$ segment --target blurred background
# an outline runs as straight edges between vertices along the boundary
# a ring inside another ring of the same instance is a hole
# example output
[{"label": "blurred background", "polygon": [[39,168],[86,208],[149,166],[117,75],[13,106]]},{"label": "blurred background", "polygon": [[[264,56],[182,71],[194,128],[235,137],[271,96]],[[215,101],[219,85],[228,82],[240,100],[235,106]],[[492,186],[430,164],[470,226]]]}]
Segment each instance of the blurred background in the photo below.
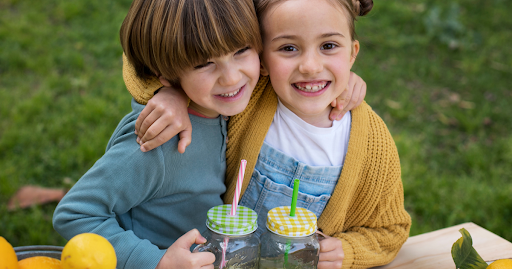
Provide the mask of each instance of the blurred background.
[{"label": "blurred background", "polygon": [[[466,222],[473,222],[512,242],[512,92],[512,0],[465,0],[443,1],[398,0],[390,1],[375,0],[374,9],[356,23],[361,50],[353,70],[367,82],[368,88],[366,100],[386,122],[396,142],[401,159],[406,208],[413,218],[411,236]],[[109,138],[121,118],[130,111],[130,96],[122,79],[121,48],[118,35],[121,23],[130,5],[130,0],[96,0],[80,1],[58,0],[36,1],[0,0],[0,234],[14,246],[33,245],[64,245],[66,241],[52,229],[51,219],[57,202],[38,204],[22,209],[8,209],[8,201],[22,186],[31,185],[56,189],[67,189],[84,174],[104,152]]]}]

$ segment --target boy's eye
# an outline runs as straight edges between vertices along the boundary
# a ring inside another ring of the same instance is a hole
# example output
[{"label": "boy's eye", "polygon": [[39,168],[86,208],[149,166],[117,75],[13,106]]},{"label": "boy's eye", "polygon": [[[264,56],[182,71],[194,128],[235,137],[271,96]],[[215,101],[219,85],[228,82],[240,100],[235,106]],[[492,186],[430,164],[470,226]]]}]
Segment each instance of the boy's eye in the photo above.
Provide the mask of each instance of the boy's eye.
[{"label": "boy's eye", "polygon": [[208,63],[201,64],[194,67],[194,69],[200,69],[205,67],[213,63],[211,62],[206,62]]},{"label": "boy's eye", "polygon": [[245,52],[250,49],[250,46],[248,46],[239,50],[234,54],[238,54],[236,55],[241,54]]},{"label": "boy's eye", "polygon": [[327,44],[323,44],[322,47],[323,50],[329,50],[333,49],[337,47],[337,45],[332,43],[325,43]]},{"label": "boy's eye", "polygon": [[280,49],[280,50],[289,52],[293,51],[297,51],[297,49],[295,47],[291,46],[285,46]]}]

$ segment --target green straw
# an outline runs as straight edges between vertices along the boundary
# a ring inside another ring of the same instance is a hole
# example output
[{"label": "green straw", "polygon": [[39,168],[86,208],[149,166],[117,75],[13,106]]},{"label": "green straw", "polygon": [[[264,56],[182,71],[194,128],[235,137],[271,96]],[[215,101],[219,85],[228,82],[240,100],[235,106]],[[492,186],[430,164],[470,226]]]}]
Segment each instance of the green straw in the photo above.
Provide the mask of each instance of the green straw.
[{"label": "green straw", "polygon": [[298,179],[294,179],[293,192],[291,207],[290,212],[290,217],[294,217],[295,215],[297,200],[298,195],[299,187],[300,180]]},{"label": "green straw", "polygon": [[[291,207],[290,212],[290,217],[294,217],[295,215],[297,200],[299,188],[300,179],[294,179],[293,192]],[[284,263],[285,267],[288,261],[288,253],[290,249],[290,241],[291,240],[287,239],[284,256]]]}]

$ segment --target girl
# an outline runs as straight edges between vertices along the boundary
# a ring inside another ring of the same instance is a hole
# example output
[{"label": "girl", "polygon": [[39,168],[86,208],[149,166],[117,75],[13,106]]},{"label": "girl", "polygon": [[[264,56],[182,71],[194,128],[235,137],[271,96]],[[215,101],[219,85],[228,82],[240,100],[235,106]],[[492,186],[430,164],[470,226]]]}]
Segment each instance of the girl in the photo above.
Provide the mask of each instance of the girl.
[{"label": "girl", "polygon": [[212,207],[222,204],[221,195],[226,189],[224,183],[225,174],[226,122],[220,115],[233,115],[245,109],[259,77],[261,41],[257,19],[252,1],[210,0],[134,0],[122,25],[120,33],[123,50],[141,77],[158,75],[164,80],[182,88],[190,100],[189,111],[194,131],[194,142],[184,155],[176,151],[177,137],[149,153],[141,153],[133,132],[136,118],[143,109],[142,105],[132,102],[133,111],[122,119],[108,143],[106,153],[73,187],[59,203],[53,217],[54,228],[67,240],[80,233],[96,233],[108,239],[115,248],[119,268],[213,268],[214,255],[210,253],[190,253],[191,244],[204,242],[197,229],[203,230],[207,211]]},{"label": "girl", "polygon": [[262,76],[245,111],[230,118],[228,132],[229,141],[226,154],[227,162],[225,203],[230,203],[235,189],[239,159],[247,159],[246,175],[242,189],[240,204],[253,209],[259,214],[259,233],[264,232],[266,213],[271,208],[290,204],[293,191],[293,179],[297,178],[301,180],[298,206],[307,208],[317,214],[319,228],[327,238],[321,241],[319,268],[366,268],[387,264],[394,258],[408,236],[411,220],[404,208],[399,158],[394,142],[382,119],[365,103],[345,115],[340,122],[328,120],[331,100],[346,88],[352,66],[361,47],[355,37],[354,20],[359,15],[364,15],[372,9],[373,1],[326,0],[255,0],[263,39]]}]

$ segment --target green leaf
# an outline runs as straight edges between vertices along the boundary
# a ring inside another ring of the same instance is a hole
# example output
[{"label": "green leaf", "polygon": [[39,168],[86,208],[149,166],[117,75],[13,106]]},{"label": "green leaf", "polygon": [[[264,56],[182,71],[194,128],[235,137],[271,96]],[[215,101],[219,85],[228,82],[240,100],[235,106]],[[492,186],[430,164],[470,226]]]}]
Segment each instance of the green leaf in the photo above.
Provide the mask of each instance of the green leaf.
[{"label": "green leaf", "polygon": [[458,231],[463,235],[453,245],[451,250],[453,259],[457,269],[485,269],[488,265],[475,250],[472,245],[472,239],[470,233],[465,229],[463,228]]}]

